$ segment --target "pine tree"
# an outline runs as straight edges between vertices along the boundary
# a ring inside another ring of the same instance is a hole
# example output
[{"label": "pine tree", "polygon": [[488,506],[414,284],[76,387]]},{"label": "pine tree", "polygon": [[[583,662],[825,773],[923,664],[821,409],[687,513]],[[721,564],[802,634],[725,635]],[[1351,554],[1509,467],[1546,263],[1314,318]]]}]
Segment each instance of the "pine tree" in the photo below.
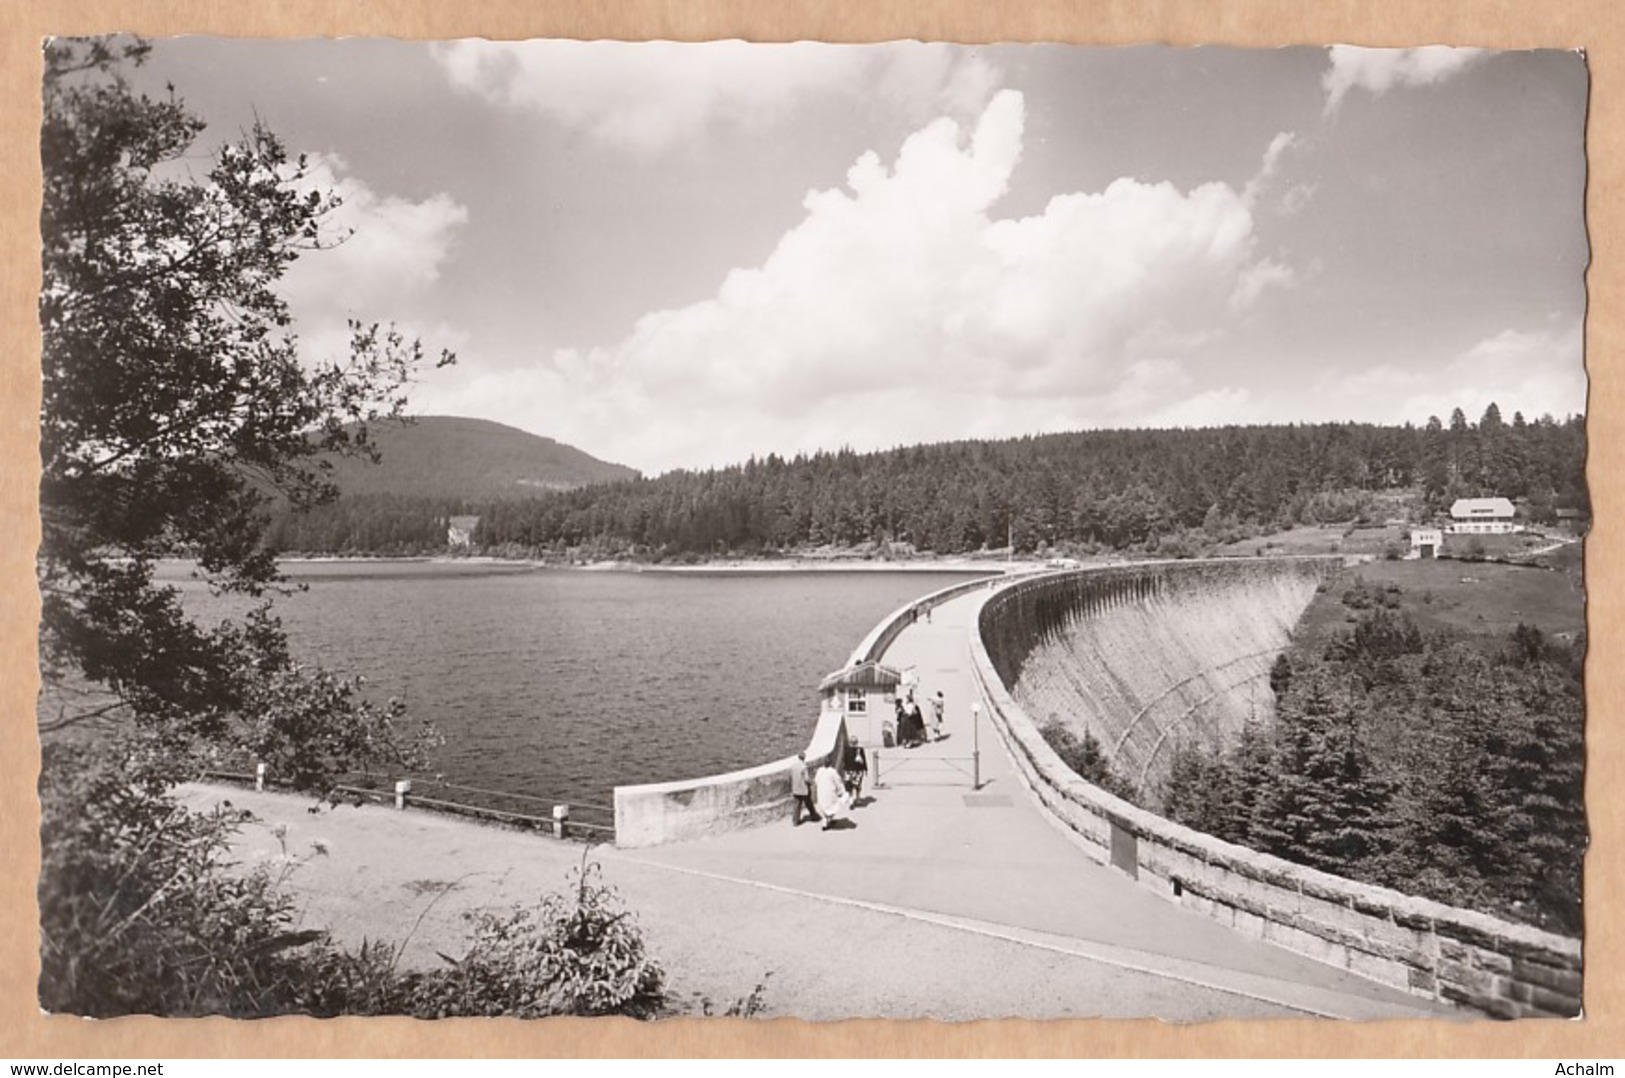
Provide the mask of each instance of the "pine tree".
[{"label": "pine tree", "polygon": [[1509,861],[1502,871],[1512,884],[1508,898],[1544,911],[1555,929],[1569,932],[1580,931],[1580,869],[1587,838],[1583,796],[1584,750],[1580,697],[1563,690],[1561,670],[1538,632],[1520,624],[1514,635],[1506,666],[1496,671],[1505,705],[1500,721],[1506,737],[1505,751],[1494,770],[1496,782],[1508,807],[1505,824]]}]

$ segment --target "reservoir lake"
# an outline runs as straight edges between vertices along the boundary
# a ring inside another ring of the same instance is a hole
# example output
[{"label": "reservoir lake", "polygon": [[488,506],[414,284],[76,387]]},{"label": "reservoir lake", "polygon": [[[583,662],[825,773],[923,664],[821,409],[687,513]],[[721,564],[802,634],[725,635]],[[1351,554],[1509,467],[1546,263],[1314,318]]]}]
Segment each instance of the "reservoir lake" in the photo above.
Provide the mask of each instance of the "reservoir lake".
[{"label": "reservoir lake", "polygon": [[[816,722],[820,678],[841,666],[872,627],[901,604],[953,583],[986,575],[959,571],[589,571],[471,562],[288,562],[283,571],[304,590],[278,599],[276,606],[297,657],[346,675],[365,675],[371,699],[401,698],[413,714],[433,721],[445,739],[430,769],[452,782],[587,804],[610,805],[614,785],[675,780],[749,767],[804,749]],[[187,608],[206,622],[242,612],[245,600],[212,596],[182,565],[166,565],[159,576],[183,591]]]}]

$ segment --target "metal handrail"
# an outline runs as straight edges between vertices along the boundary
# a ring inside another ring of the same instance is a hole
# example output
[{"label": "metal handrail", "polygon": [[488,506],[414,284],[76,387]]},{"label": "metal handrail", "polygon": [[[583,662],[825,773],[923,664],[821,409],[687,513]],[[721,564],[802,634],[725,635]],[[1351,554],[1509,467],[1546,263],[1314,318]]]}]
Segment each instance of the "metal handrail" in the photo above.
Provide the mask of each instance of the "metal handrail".
[{"label": "metal handrail", "polygon": [[[533,824],[551,829],[557,822],[550,818],[527,814],[487,808],[460,802],[410,795],[408,804],[459,813],[490,817],[506,821]],[[572,819],[567,822],[570,830],[590,830],[612,833],[614,829],[600,824],[586,823]]]}]

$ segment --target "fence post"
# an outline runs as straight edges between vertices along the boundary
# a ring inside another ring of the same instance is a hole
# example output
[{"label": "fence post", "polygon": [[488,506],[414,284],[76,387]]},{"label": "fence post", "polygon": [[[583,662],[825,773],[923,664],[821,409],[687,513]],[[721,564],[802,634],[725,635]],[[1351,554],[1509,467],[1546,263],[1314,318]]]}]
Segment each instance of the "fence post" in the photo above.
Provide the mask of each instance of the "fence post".
[{"label": "fence post", "polygon": [[980,777],[979,726],[981,711],[980,702],[973,701],[971,705],[973,724],[973,790],[980,790]]},{"label": "fence post", "polygon": [[412,782],[409,778],[395,782],[395,807],[399,810],[404,810],[407,800],[412,788]]},{"label": "fence post", "polygon": [[263,791],[265,787],[267,771],[267,763],[261,762],[256,765],[255,782],[255,787],[256,791]]},{"label": "fence post", "polygon": [[559,839],[567,838],[568,824],[570,812],[570,804],[554,804],[552,811],[554,836]]}]

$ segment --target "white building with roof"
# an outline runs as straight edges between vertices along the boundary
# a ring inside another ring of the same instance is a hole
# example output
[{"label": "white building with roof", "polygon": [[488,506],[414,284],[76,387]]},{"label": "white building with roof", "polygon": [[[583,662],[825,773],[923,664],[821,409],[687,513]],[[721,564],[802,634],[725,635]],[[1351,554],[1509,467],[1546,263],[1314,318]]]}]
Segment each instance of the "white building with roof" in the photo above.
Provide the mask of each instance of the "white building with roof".
[{"label": "white building with roof", "polygon": [[1452,522],[1446,530],[1452,534],[1504,534],[1522,531],[1523,527],[1514,522],[1515,510],[1511,501],[1503,497],[1467,498],[1455,500],[1450,511]]},{"label": "white building with roof", "polygon": [[873,660],[868,660],[835,672],[824,678],[819,687],[823,711],[841,713],[844,718],[849,738],[870,748],[895,745],[894,702],[903,688],[905,678],[901,671]]}]

